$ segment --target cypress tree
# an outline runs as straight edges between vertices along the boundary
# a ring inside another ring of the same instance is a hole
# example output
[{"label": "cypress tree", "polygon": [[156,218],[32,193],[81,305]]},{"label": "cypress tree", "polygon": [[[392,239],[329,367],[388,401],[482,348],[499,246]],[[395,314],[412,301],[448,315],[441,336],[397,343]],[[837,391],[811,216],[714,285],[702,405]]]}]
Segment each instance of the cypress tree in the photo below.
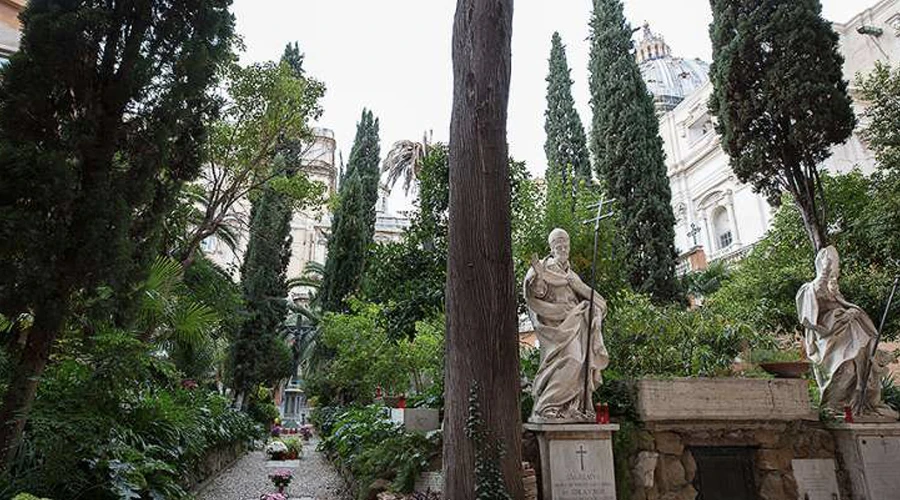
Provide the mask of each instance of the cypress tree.
[{"label": "cypress tree", "polygon": [[[288,196],[267,185],[261,194],[253,203],[251,211],[250,237],[241,270],[241,282],[245,308],[245,319],[232,346],[231,359],[233,386],[237,394],[246,394],[261,383],[273,383],[291,374],[283,372],[291,365],[285,365],[286,346],[279,336],[287,311],[286,298],[288,294],[286,275],[291,256],[291,234],[292,204]],[[288,168],[282,169],[276,166],[276,170],[296,171],[300,168],[306,141],[294,138],[281,137],[275,162],[289,162]],[[286,46],[280,61],[289,65],[297,78],[303,78],[303,55],[295,42]]]},{"label": "cypress tree", "polygon": [[379,168],[380,159],[379,124],[371,111],[364,110],[358,126],[346,172],[342,177],[338,205],[332,218],[332,233],[328,240],[325,270],[319,298],[323,311],[337,312],[345,310],[345,299],[358,288],[364,271],[369,246],[373,242],[380,173]]},{"label": "cypress tree", "polygon": [[288,43],[285,48],[282,56],[281,61],[288,64],[298,78],[305,76],[305,71],[303,67],[305,56],[300,50],[297,42],[292,43],[294,44]]},{"label": "cypress tree", "polygon": [[144,271],[132,263],[149,261],[141,251],[158,242],[159,225],[183,183],[197,176],[202,164],[200,150],[206,131],[203,120],[216,110],[217,102],[209,92],[219,68],[231,59],[233,24],[228,0],[70,2],[31,0],[23,13],[22,47],[2,70],[0,85],[0,227],[0,313],[13,318],[28,311],[34,317],[22,347],[11,350],[10,377],[0,413],[0,469],[4,468],[22,433],[42,373],[56,339],[70,315],[74,296],[88,301],[99,286],[110,286],[121,295]]},{"label": "cypress tree", "polygon": [[597,173],[610,195],[617,200],[618,230],[626,250],[626,271],[634,290],[651,294],[657,301],[674,299],[678,293],[675,275],[674,225],[675,221],[671,206],[671,194],[654,107],[632,52],[631,28],[625,20],[621,0],[595,0],[591,26],[590,83],[593,118],[591,145],[595,157]]},{"label": "cypress tree", "polygon": [[722,147],[729,156],[732,169],[741,181],[749,183],[776,204],[784,190],[792,195],[801,213],[806,231],[814,248],[818,250],[826,245],[826,215],[818,165],[830,155],[830,146],[844,142],[851,135],[855,122],[842,71],[843,59],[838,50],[838,36],[822,16],[819,0],[712,0],[713,22],[710,28],[714,59],[710,75],[714,90],[710,102],[710,111],[718,118],[716,129],[721,136]]},{"label": "cypress tree", "polygon": [[551,177],[551,172],[565,183],[574,183],[576,179],[571,179],[567,173],[571,168],[576,178],[591,179],[590,163],[583,126],[575,108],[571,91],[572,81],[566,58],[565,49],[558,32],[554,32],[551,42],[551,53],[549,63],[549,73],[547,77],[547,105],[544,128],[547,136],[544,147],[548,163],[547,178]]},{"label": "cypress tree", "polygon": [[259,383],[274,383],[279,379],[290,375],[290,360],[288,352],[287,373],[283,373],[286,349],[279,337],[280,330],[287,313],[286,296],[287,298],[286,271],[291,255],[291,238],[290,233],[291,205],[284,195],[268,186],[253,204],[251,214],[250,236],[247,249],[241,269],[241,286],[246,310],[243,325],[232,345],[232,359],[233,387],[236,394],[246,394],[254,389]]}]

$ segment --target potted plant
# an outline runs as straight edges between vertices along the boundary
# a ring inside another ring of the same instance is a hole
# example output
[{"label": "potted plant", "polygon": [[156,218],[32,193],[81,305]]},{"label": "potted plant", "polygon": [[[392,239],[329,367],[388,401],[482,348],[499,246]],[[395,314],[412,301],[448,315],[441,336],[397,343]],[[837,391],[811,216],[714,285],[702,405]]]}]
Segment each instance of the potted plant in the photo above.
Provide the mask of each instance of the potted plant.
[{"label": "potted plant", "polygon": [[809,372],[810,362],[795,349],[785,350],[776,349],[764,350],[756,350],[751,352],[751,361],[767,372],[778,378],[801,378]]},{"label": "potted plant", "polygon": [[301,457],[303,449],[302,443],[300,439],[295,437],[290,438],[282,439],[287,449],[285,458],[289,460],[297,459]]},{"label": "potted plant", "polygon": [[279,440],[272,440],[266,447],[266,453],[270,460],[285,460],[288,449],[285,443]]},{"label": "potted plant", "polygon": [[289,485],[292,480],[292,471],[285,469],[278,469],[273,472],[269,474],[269,478],[277,489],[279,493],[284,493],[285,488]]}]

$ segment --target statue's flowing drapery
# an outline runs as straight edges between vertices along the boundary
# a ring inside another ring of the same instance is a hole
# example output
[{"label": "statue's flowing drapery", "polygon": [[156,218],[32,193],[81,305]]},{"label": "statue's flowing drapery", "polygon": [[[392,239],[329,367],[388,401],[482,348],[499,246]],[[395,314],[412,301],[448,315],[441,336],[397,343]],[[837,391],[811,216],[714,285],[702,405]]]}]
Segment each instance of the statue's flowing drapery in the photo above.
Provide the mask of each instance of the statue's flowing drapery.
[{"label": "statue's flowing drapery", "polygon": [[813,363],[814,374],[822,395],[822,403],[828,406],[842,411],[844,405],[852,404],[850,400],[856,391],[859,374],[857,370],[868,367],[869,351],[878,331],[866,313],[850,314],[851,309],[844,306],[834,298],[829,298],[828,293],[811,282],[803,285],[798,292],[796,299],[800,322],[805,328],[804,344],[808,357]]},{"label": "statue's flowing drapery", "polygon": [[[571,269],[563,269],[549,256],[543,261],[545,272],[542,280],[537,278],[533,268],[526,275],[524,287],[526,302],[539,344],[541,352],[541,362],[533,384],[534,405],[533,416],[543,419],[568,419],[583,420],[593,415],[592,405],[588,404],[584,413],[584,369],[588,343],[588,325],[590,289]],[[599,294],[595,294],[589,361],[589,395],[602,382],[601,371],[609,364],[609,357],[603,341],[601,326],[606,312],[605,303]]]}]

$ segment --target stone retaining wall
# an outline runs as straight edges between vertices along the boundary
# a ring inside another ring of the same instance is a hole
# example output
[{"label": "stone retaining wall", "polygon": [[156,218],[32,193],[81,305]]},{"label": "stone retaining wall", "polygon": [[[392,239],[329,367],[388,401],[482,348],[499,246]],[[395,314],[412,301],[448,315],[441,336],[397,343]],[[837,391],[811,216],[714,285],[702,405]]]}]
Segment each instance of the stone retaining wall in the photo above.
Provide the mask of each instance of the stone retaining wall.
[{"label": "stone retaining wall", "polygon": [[193,490],[207,480],[214,477],[246,452],[248,448],[248,443],[242,441],[216,447],[210,450],[200,462],[195,471],[191,474],[182,478],[181,486],[189,491]]},{"label": "stone retaining wall", "polygon": [[792,474],[792,459],[833,459],[835,455],[835,444],[832,436],[821,424],[806,422],[774,423],[749,422],[745,423],[690,422],[678,424],[650,425],[637,432],[637,455],[630,457],[633,491],[632,500],[693,500],[697,495],[696,485],[697,465],[692,452],[694,447],[738,447],[750,449],[753,457],[754,479],[759,500],[794,500],[798,498],[797,485]]}]

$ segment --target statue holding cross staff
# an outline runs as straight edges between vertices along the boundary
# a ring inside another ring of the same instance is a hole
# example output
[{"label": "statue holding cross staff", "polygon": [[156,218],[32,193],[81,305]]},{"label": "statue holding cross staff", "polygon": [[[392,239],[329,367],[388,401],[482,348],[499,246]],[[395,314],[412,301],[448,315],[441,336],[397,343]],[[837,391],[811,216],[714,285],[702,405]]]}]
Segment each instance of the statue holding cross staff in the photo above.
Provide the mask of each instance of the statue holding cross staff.
[{"label": "statue holding cross staff", "polygon": [[[541,361],[533,384],[534,408],[529,421],[539,423],[592,422],[596,419],[590,396],[602,381],[601,371],[609,364],[609,357],[602,337],[602,324],[607,312],[606,300],[590,286],[586,285],[569,265],[570,242],[568,232],[556,227],[548,237],[551,255],[541,260],[534,256],[524,282],[524,293],[529,314],[539,342]],[[602,213],[598,211],[597,225]],[[594,251],[596,255],[596,237]]]}]

